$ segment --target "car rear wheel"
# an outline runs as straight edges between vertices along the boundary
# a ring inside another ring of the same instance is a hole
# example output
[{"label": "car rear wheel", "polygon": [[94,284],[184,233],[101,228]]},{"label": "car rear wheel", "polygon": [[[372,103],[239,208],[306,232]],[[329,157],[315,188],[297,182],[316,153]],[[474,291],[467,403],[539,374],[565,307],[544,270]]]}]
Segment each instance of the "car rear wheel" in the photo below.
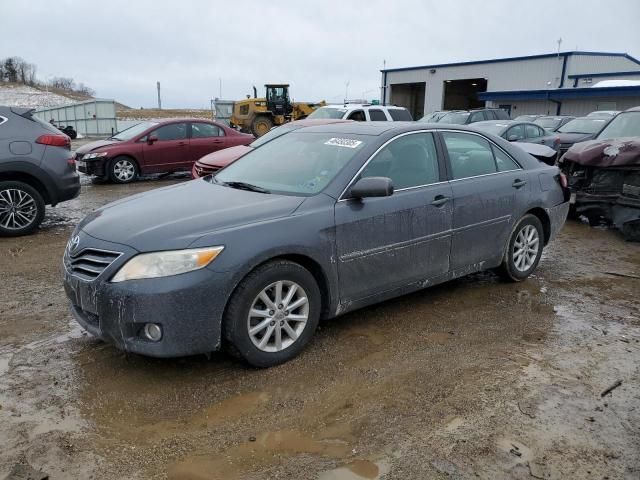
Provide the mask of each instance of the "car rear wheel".
[{"label": "car rear wheel", "polygon": [[287,361],[298,355],[310,340],[315,331],[319,320],[321,307],[321,297],[319,288],[312,274],[299,264],[289,261],[281,260],[267,263],[250,273],[240,284],[229,301],[223,322],[223,332],[227,350],[253,366],[260,367],[270,367]]},{"label": "car rear wheel", "polygon": [[138,167],[135,161],[128,157],[120,156],[115,158],[110,162],[109,169],[109,176],[113,182],[122,184],[134,182],[138,175]]},{"label": "car rear wheel", "polygon": [[34,188],[26,183],[15,181],[0,182],[0,236],[18,236],[28,234],[34,231],[42,221],[45,211],[45,203],[40,193]]},{"label": "car rear wheel", "polygon": [[527,214],[521,218],[512,232],[502,264],[498,272],[508,280],[516,282],[524,280],[536,269],[542,255],[544,238],[543,229],[541,222],[535,215]]}]

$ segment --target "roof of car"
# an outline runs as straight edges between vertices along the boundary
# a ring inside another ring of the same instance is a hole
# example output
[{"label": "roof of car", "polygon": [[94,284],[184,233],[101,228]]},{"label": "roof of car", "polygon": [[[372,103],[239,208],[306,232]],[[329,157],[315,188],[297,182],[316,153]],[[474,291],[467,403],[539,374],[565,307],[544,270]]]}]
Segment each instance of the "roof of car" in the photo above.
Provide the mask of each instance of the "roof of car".
[{"label": "roof of car", "polygon": [[560,120],[566,118],[576,118],[570,115],[544,115],[546,116],[541,116],[538,118],[542,118],[546,119],[549,118],[556,119]]},{"label": "roof of car", "polygon": [[313,118],[308,118],[304,119],[298,120],[291,122],[282,125],[292,128],[296,127],[299,128],[310,126],[325,125],[329,124],[342,123],[350,123],[354,122],[353,120],[341,119],[314,118]]},{"label": "roof of car", "polygon": [[633,107],[626,110],[627,112],[631,112],[640,111],[640,106],[635,106],[637,107]]},{"label": "roof of car", "polygon": [[331,108],[345,109],[352,108],[372,108],[393,109],[405,109],[405,107],[401,107],[396,105],[383,105],[365,104],[347,103],[345,104],[332,104],[321,107],[322,109]]},{"label": "roof of car", "polygon": [[351,134],[377,136],[392,131],[398,131],[398,132],[419,130],[432,129],[439,129],[469,131],[474,131],[471,125],[467,126],[459,125],[447,125],[445,126],[441,123],[429,123],[402,121],[397,121],[393,122],[358,122],[340,123],[327,125],[304,127],[301,131],[312,133]]},{"label": "roof of car", "polygon": [[506,127],[511,125],[515,123],[532,123],[530,122],[515,120],[506,119],[504,120],[487,120],[478,122],[474,122],[474,123],[470,125],[487,125],[504,126]]}]

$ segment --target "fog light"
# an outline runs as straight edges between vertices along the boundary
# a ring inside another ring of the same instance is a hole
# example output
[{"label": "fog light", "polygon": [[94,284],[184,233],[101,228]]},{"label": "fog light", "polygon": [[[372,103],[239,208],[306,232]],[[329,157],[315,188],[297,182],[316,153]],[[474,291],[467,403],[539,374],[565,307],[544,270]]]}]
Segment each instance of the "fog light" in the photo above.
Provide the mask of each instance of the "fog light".
[{"label": "fog light", "polygon": [[157,324],[151,323],[147,323],[144,327],[144,335],[150,340],[154,342],[159,341],[162,337],[162,332],[161,327]]}]

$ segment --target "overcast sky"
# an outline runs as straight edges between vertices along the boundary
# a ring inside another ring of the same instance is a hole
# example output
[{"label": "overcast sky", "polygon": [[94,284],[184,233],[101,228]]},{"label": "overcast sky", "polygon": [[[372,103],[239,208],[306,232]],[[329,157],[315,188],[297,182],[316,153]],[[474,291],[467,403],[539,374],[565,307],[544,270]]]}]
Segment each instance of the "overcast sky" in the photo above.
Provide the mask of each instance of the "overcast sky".
[{"label": "overcast sky", "polygon": [[640,0],[527,1],[365,0],[178,1],[104,0],[0,0],[1,35],[0,58],[16,55],[37,64],[40,79],[67,75],[94,88],[99,97],[112,98],[135,108],[156,106],[156,80],[162,83],[163,106],[207,108],[211,98],[219,96],[219,82],[222,77],[222,98],[236,100],[245,96],[255,84],[261,92],[265,82],[290,82],[294,100],[335,102],[344,99],[347,81],[349,98],[378,98],[383,59],[391,67],[441,63],[556,52],[558,38],[562,37],[562,50],[579,50],[625,52],[640,58]]}]

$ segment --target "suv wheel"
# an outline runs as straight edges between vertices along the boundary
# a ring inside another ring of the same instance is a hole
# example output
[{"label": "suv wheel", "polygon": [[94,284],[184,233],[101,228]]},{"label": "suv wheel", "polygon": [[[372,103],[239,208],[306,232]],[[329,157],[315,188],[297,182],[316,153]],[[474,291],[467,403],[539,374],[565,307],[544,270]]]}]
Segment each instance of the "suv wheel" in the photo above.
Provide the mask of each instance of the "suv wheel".
[{"label": "suv wheel", "polygon": [[319,320],[321,307],[321,294],[313,275],[302,266],[293,262],[281,260],[270,262],[258,268],[245,277],[230,299],[223,322],[223,334],[230,352],[256,367],[270,367],[287,361],[299,354],[313,336]]},{"label": "suv wheel", "polygon": [[542,225],[539,219],[535,215],[527,214],[521,218],[512,232],[503,261],[499,271],[504,278],[511,281],[518,282],[527,278],[536,268],[542,255],[544,238]]},{"label": "suv wheel", "polygon": [[16,236],[28,234],[35,230],[39,225],[44,217],[45,209],[45,203],[40,193],[31,186],[25,183],[17,181],[4,181],[0,183],[0,236]]},{"label": "suv wheel", "polygon": [[119,156],[112,160],[109,165],[109,176],[113,182],[122,184],[134,182],[138,175],[138,167],[136,162],[129,157],[123,156]]}]

